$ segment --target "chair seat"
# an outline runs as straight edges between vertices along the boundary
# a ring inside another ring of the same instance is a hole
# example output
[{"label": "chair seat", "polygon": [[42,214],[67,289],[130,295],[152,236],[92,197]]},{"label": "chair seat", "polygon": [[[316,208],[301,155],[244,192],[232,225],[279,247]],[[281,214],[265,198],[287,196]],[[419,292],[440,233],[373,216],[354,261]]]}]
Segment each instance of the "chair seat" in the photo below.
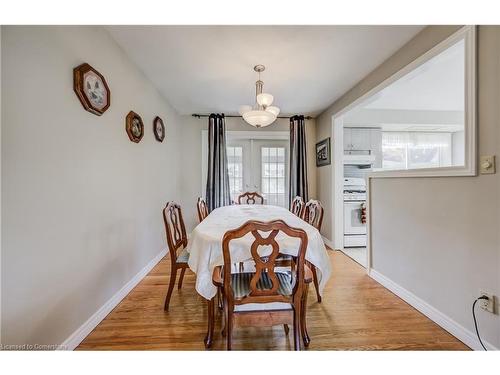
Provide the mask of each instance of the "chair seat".
[{"label": "chair seat", "polygon": [[251,303],[239,305],[234,305],[234,312],[254,312],[269,311],[273,311],[292,310],[293,308],[290,303],[278,302],[272,302],[268,303]]},{"label": "chair seat", "polygon": [[188,251],[184,248],[178,256],[176,260],[176,263],[187,263],[189,259],[189,255],[190,255]]},{"label": "chair seat", "polygon": [[295,258],[294,257],[290,255],[284,254],[280,254],[277,259],[278,260],[283,261],[287,260],[285,261],[290,261]]},{"label": "chair seat", "polygon": [[[245,272],[243,273],[235,273],[231,274],[231,283],[235,299],[240,299],[250,294],[250,284],[251,280],[255,274],[254,272]],[[292,295],[292,288],[293,290],[291,274],[287,273],[278,272],[276,273],[279,283],[277,292],[281,295],[288,296]],[[272,285],[272,281],[267,272],[263,272],[257,284],[257,288],[260,290],[271,289]]]}]

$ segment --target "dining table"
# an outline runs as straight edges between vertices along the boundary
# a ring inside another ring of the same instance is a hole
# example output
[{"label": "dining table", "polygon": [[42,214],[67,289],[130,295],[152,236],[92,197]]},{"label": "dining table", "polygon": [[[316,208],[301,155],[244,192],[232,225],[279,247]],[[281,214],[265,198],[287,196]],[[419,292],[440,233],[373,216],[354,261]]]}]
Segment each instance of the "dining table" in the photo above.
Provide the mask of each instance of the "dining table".
[{"label": "dining table", "polygon": [[[189,237],[187,248],[189,255],[188,266],[196,274],[195,289],[203,297],[209,301],[209,331],[205,339],[205,344],[208,348],[212,342],[210,331],[210,321],[213,317],[213,301],[217,293],[217,287],[213,284],[212,279],[214,268],[224,264],[222,249],[222,240],[227,231],[238,228],[249,220],[268,221],[281,219],[289,226],[302,229],[306,232],[308,240],[305,259],[315,267],[319,283],[319,292],[321,296],[325,286],[332,273],[329,256],[321,235],[317,229],[289,211],[285,208],[271,205],[249,205],[239,204],[216,208],[201,222],[196,226]],[[236,264],[247,261],[252,258],[250,249],[254,238],[249,235],[231,243],[231,261]],[[299,242],[297,238],[291,238],[280,232],[276,238],[281,253],[296,257],[299,247]]]}]

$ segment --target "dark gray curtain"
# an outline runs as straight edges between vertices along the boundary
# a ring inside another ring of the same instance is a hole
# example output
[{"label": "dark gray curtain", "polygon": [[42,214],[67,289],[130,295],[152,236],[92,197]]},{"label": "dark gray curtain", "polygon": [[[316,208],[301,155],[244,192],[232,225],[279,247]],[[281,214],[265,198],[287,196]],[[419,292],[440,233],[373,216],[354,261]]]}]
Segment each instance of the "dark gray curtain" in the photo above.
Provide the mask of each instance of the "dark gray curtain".
[{"label": "dark gray curtain", "polygon": [[297,115],[290,118],[290,151],[289,196],[289,203],[290,205],[294,197],[299,196],[303,198],[304,202],[308,202],[308,189],[307,166],[306,136],[305,129],[305,123],[303,115]]},{"label": "dark gray curtain", "polygon": [[209,117],[208,132],[208,165],[207,174],[206,197],[206,201],[209,211],[222,206],[230,205],[230,192],[228,171],[227,164],[225,121],[224,114],[211,114]]}]

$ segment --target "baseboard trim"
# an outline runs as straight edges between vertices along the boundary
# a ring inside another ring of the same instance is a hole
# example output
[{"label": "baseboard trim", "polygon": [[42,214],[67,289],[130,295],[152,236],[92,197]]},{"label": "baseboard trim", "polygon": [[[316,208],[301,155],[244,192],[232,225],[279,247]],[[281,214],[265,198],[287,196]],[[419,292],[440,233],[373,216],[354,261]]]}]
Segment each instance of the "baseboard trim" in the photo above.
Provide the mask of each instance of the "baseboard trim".
[{"label": "baseboard trim", "polygon": [[333,242],[324,236],[322,234],[322,238],[325,244],[333,250],[334,250],[334,247]]},{"label": "baseboard trim", "polygon": [[[475,334],[459,324],[452,319],[423,300],[385,276],[373,269],[370,269],[368,274],[372,278],[426,316],[454,336],[472,349],[475,350],[483,350]],[[500,350],[484,340],[482,341],[488,350]]]},{"label": "baseboard trim", "polygon": [[167,249],[164,249],[157,255],[141,270],[116,293],[95,313],[60,345],[57,350],[74,350],[85,338],[130,292],[153,268],[167,253]]}]

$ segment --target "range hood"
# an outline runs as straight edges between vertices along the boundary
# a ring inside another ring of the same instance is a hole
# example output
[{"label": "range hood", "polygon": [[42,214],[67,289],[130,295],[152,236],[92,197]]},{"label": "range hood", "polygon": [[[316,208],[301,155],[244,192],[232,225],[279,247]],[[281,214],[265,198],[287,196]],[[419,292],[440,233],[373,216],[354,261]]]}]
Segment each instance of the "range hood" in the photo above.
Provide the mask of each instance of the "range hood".
[{"label": "range hood", "polygon": [[352,165],[370,165],[374,163],[375,161],[375,155],[365,154],[366,155],[354,154],[344,154],[343,157],[343,164]]}]

